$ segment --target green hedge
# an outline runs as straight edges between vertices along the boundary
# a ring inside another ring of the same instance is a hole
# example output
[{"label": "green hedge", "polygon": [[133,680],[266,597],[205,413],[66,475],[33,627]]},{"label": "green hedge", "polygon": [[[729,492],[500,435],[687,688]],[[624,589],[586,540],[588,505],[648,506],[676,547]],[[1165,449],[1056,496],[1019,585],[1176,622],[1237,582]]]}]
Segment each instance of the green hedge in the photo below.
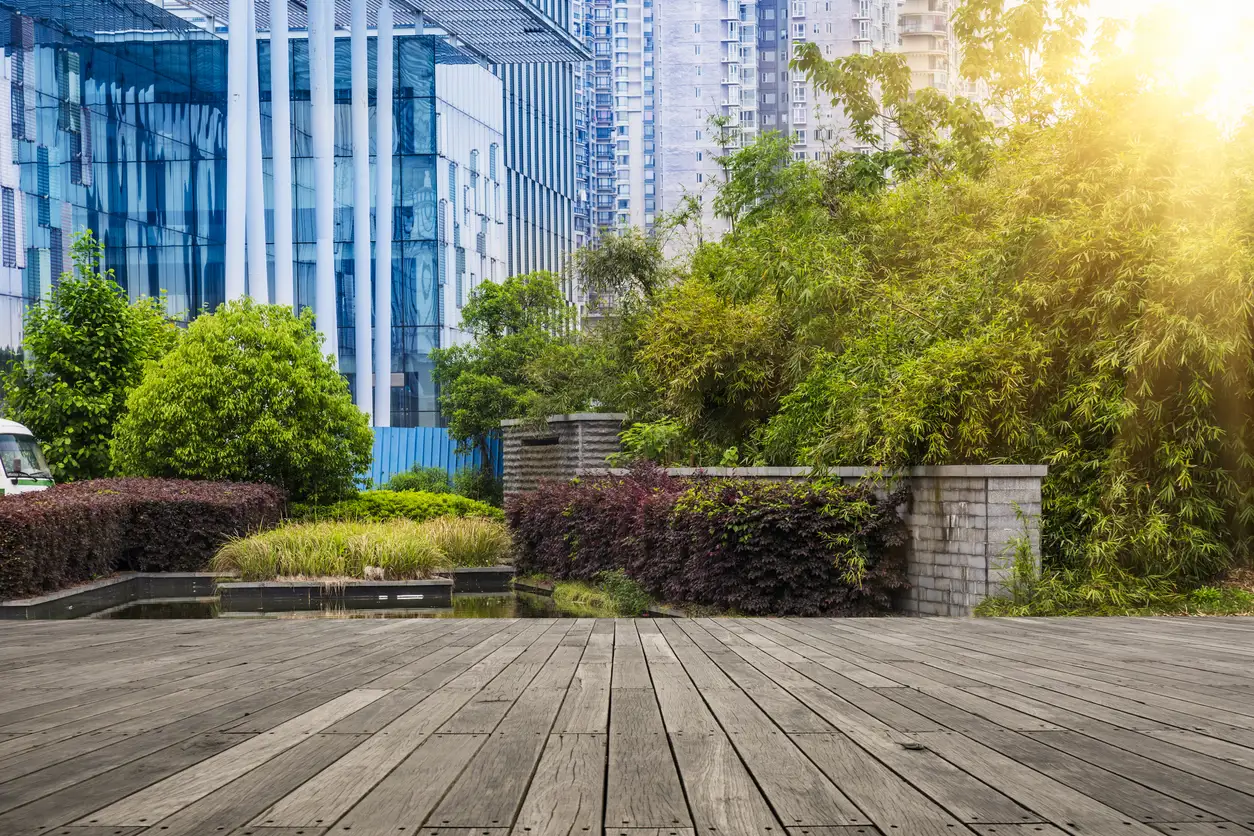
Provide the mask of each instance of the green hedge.
[{"label": "green hedge", "polygon": [[293,507],[293,516],[299,519],[314,520],[357,520],[380,521],[396,519],[406,519],[418,522],[445,516],[468,517],[482,517],[497,520],[505,519],[501,509],[456,494],[419,491],[398,491],[379,490],[360,493],[356,497],[327,506],[298,505]]}]

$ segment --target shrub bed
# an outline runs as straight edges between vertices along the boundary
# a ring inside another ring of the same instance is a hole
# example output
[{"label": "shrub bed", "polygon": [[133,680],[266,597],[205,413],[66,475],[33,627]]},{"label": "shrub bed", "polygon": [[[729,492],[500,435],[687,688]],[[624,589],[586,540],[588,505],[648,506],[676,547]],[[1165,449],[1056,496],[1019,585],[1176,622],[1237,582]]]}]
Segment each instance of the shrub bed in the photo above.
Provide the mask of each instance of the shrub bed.
[{"label": "shrub bed", "polygon": [[889,610],[893,592],[905,588],[905,529],[895,509],[906,497],[900,492],[880,501],[867,487],[811,482],[778,483],[720,479],[675,480],[657,468],[636,468],[630,475],[588,479],[545,486],[507,502],[507,518],[514,534],[515,560],[519,573],[541,573],[560,580],[592,581],[601,573],[620,569],[658,600],[711,606],[751,615],[865,615]]},{"label": "shrub bed", "polygon": [[302,520],[379,521],[402,519],[419,522],[446,516],[467,517],[481,517],[499,520],[505,519],[502,511],[487,504],[452,493],[435,493],[424,491],[400,491],[379,490],[362,492],[353,498],[325,506],[299,505],[293,507],[293,517]]},{"label": "shrub bed", "polygon": [[30,596],[84,582],[119,571],[203,571],[218,548],[230,538],[276,525],[283,516],[286,498],[280,489],[267,485],[158,479],[129,478],[92,480],[58,485],[46,491],[0,498],[0,599]]}]

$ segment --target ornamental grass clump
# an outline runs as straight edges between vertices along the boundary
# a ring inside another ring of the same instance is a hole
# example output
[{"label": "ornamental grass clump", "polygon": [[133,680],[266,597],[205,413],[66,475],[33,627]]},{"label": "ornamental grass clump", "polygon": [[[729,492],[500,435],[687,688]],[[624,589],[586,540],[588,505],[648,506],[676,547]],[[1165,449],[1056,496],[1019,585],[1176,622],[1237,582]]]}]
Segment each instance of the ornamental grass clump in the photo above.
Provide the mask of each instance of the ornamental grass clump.
[{"label": "ornamental grass clump", "polygon": [[318,522],[289,525],[250,537],[231,540],[218,553],[210,565],[215,572],[238,571],[245,581],[255,581],[294,577],[313,578],[366,578],[368,566],[389,580],[421,579],[452,568],[453,564],[448,555],[422,531],[422,525],[404,520],[385,522]]},{"label": "ornamental grass clump", "polygon": [[475,517],[442,517],[422,523],[419,530],[423,536],[433,543],[458,567],[486,567],[510,564],[512,544],[508,529],[504,524],[495,520]]}]

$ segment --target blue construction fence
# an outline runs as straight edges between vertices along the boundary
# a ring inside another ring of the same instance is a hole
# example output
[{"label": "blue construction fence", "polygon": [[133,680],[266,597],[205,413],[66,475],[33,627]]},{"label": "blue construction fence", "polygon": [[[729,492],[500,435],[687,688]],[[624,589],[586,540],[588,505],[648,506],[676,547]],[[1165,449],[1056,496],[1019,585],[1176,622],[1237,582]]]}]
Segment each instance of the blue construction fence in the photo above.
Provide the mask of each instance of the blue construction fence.
[{"label": "blue construction fence", "polygon": [[[410,470],[414,465],[443,468],[450,473],[469,467],[478,468],[482,466],[482,454],[478,451],[468,455],[456,453],[457,444],[444,428],[426,427],[407,428],[387,427],[374,427],[373,464],[367,478],[376,486],[383,486],[396,474]],[[491,442],[491,457],[497,477],[503,473],[501,441],[498,436]]]}]

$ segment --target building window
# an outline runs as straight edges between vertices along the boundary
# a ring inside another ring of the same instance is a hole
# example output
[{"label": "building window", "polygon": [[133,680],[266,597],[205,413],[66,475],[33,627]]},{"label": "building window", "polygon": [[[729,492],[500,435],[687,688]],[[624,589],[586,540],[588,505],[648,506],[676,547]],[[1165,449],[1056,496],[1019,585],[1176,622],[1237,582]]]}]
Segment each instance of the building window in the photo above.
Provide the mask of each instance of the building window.
[{"label": "building window", "polygon": [[694,34],[699,34],[701,30],[701,23],[693,23],[693,30]]},{"label": "building window", "polygon": [[701,173],[697,173],[696,178],[697,183],[699,184],[703,183],[703,174]]}]

